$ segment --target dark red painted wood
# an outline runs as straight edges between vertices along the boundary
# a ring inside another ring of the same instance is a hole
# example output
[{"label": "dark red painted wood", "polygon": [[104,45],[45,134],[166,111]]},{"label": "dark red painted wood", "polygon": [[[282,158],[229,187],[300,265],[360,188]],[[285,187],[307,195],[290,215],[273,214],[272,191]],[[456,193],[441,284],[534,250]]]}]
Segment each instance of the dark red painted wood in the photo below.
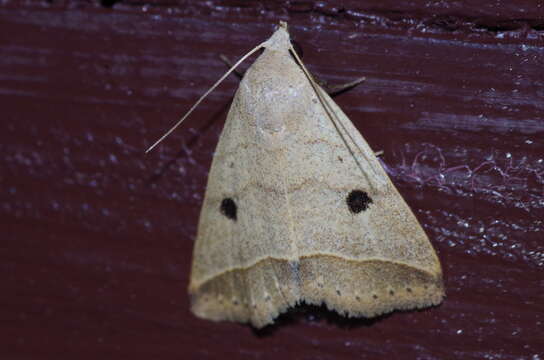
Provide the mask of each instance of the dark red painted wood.
[{"label": "dark red painted wood", "polygon": [[[317,1],[213,1],[196,3],[188,1],[117,2],[6,0],[0,3],[0,83],[1,121],[0,206],[3,239],[1,245],[0,356],[7,359],[149,359],[158,358],[353,359],[398,358],[415,359],[542,359],[544,355],[544,240],[544,5],[539,1]],[[212,94],[180,129],[149,156],[142,153],[226,70],[218,54],[236,58],[270,35],[279,19],[287,20],[311,70],[332,84],[365,75],[367,82],[335,98],[375,150],[384,150],[383,164],[422,223],[438,251],[444,267],[448,297],[441,306],[421,311],[397,313],[374,320],[347,320],[324,309],[303,307],[281,317],[277,325],[258,332],[240,324],[207,322],[191,316],[186,290],[196,226],[212,154],[238,80],[234,76]]]}]

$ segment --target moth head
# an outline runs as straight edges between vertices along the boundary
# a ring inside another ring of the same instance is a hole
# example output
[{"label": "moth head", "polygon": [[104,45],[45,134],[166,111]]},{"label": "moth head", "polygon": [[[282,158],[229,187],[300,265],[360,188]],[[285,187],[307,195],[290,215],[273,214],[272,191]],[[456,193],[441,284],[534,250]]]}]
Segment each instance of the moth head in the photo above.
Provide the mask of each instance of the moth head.
[{"label": "moth head", "polygon": [[280,26],[278,28],[274,33],[267,41],[263,43],[263,46],[268,49],[278,51],[288,51],[291,46],[289,34],[287,30],[287,24],[284,22],[280,22]]}]

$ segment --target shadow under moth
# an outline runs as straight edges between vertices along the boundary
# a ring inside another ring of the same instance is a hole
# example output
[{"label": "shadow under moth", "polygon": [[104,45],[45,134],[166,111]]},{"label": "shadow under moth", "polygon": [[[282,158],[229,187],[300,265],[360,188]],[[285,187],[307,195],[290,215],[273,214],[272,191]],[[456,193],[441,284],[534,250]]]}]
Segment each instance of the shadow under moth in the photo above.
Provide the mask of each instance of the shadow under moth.
[{"label": "shadow under moth", "polygon": [[236,93],[214,155],[200,217],[194,251],[189,289],[193,313],[204,319],[248,322],[258,329],[272,323],[279,314],[300,303],[322,305],[348,316],[372,317],[395,310],[406,310],[439,304],[444,296],[441,266],[433,247],[413,214],[386,174],[372,150],[348,118],[312,77],[292,47],[286,24],[282,22],[272,37],[249,52],[200,98],[176,126],[184,120],[203,98],[245,59],[259,49],[265,49],[246,72]]}]

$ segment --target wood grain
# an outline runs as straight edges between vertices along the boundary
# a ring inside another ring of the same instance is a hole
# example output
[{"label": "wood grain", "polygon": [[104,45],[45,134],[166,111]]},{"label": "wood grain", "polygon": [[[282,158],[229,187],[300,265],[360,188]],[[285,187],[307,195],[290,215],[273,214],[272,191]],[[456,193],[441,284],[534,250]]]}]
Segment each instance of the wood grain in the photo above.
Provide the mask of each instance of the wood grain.
[{"label": "wood grain", "polygon": [[[471,1],[443,2],[343,1],[341,7],[332,2],[211,1],[207,2],[107,2],[6,0],[0,3],[0,96],[2,107],[0,202],[3,232],[0,355],[9,359],[48,358],[256,358],[369,359],[380,358],[542,359],[544,351],[543,297],[544,135],[544,7],[537,1]],[[418,312],[398,313],[376,320],[347,320],[322,308],[303,307],[282,317],[278,325],[257,333],[245,326],[199,320],[190,314],[186,290],[197,221],[212,154],[238,80],[233,76],[201,106],[182,128],[150,156],[142,152],[170,125],[226,70],[218,55],[223,53],[233,60],[267,37],[279,19],[289,21],[291,33],[304,52],[304,60],[313,72],[333,84],[366,75],[367,82],[334,98],[375,150],[384,150],[383,165],[431,238],[444,267],[447,299],[440,307]]]}]

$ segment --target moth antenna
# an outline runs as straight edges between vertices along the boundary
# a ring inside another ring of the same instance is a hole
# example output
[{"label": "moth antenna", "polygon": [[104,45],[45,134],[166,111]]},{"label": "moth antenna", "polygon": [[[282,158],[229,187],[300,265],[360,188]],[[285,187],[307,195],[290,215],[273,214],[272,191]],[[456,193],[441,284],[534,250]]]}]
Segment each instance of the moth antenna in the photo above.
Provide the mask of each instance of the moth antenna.
[{"label": "moth antenna", "polygon": [[[302,61],[296,52],[292,46],[289,50],[295,58],[302,69],[304,73],[310,82],[311,85],[323,106],[324,106],[325,110],[337,128],[337,122],[340,123],[336,117],[333,110],[332,110],[327,102],[323,97],[319,90],[319,86],[318,84],[311,74],[307,69]],[[341,133],[339,134],[343,137]]]},{"label": "moth antenna", "polygon": [[193,111],[204,99],[208,95],[232,72],[246,59],[262,47],[265,43],[263,42],[251,50],[247,53],[230,68],[218,81],[198,99],[195,103],[175,125],[162,136],[151,146],[145,151],[146,154],[150,152],[154,148],[175,130]]},{"label": "moth antenna", "polygon": [[[340,122],[334,111],[330,106],[319,90],[319,86],[305,66],[292,46],[289,50],[296,60],[301,67],[304,73],[310,82],[311,85],[328,115],[343,141],[352,154],[353,154],[352,148],[340,130],[338,126],[342,127],[345,133],[356,147],[360,151],[354,139],[345,128],[341,121]],[[362,171],[362,166],[356,158],[354,157],[358,165]]]}]

